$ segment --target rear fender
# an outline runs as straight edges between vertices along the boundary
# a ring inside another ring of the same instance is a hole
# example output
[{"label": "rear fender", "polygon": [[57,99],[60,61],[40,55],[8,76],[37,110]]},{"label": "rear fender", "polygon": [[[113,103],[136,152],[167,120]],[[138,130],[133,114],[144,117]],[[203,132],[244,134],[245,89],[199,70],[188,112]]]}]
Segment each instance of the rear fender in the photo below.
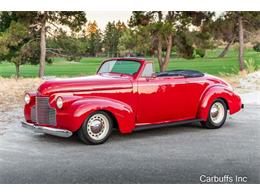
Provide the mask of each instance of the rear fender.
[{"label": "rear fender", "polygon": [[205,122],[208,118],[208,114],[211,106],[214,101],[219,98],[224,100],[226,103],[230,114],[233,114],[237,112],[241,109],[242,105],[240,97],[226,87],[224,86],[218,85],[210,88],[204,93],[201,99],[197,114],[197,118],[199,119],[203,119]]},{"label": "rear fender", "polygon": [[135,120],[134,113],[131,107],[128,105],[122,102],[115,100],[107,98],[99,97],[86,97],[88,98],[83,98],[75,101],[71,104],[69,108],[71,111],[71,117],[70,117],[72,121],[69,123],[71,124],[70,129],[72,131],[77,131],[81,126],[86,118],[92,113],[99,110],[107,111],[113,115],[117,121],[119,127],[119,131],[122,133],[131,133],[135,126]]}]

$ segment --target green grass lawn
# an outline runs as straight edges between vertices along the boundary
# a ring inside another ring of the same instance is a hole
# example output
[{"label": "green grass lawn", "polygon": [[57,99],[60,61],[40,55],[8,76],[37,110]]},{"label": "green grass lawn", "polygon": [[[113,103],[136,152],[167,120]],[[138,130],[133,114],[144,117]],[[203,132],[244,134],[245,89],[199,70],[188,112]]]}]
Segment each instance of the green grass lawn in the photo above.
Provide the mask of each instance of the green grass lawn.
[{"label": "green grass lawn", "polygon": [[[223,58],[215,58],[221,51],[221,49],[209,50],[204,58],[196,58],[191,60],[187,60],[182,58],[171,58],[168,70],[169,69],[190,69],[197,70],[211,74],[215,75],[219,75],[223,73],[232,74],[237,74],[239,70],[237,52],[235,49],[231,49],[227,55]],[[53,64],[46,65],[45,74],[47,76],[69,76],[69,77],[95,74],[100,64],[104,58],[82,58],[80,62],[71,62],[67,61],[63,58],[55,58]],[[22,65],[20,68],[20,73],[22,77],[37,77],[39,65]],[[0,65],[0,76],[4,77],[8,77],[15,76],[15,67],[12,63],[2,62]],[[253,58],[256,64],[260,65],[260,53],[255,52],[251,49],[247,49],[245,52],[245,59]],[[159,71],[159,68],[157,58],[149,60],[153,60],[156,66],[156,71]]]}]

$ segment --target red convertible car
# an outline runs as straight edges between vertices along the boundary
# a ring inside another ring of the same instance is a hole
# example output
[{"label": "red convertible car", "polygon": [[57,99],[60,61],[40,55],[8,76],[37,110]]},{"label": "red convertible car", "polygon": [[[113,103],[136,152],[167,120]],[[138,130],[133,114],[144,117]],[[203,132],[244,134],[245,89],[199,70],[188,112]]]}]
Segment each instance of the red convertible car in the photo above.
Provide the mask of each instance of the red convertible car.
[{"label": "red convertible car", "polygon": [[38,132],[49,134],[62,137],[68,137],[77,132],[80,139],[84,142],[90,144],[99,144],[105,142],[110,135],[113,129],[118,129],[122,134],[130,133],[136,130],[195,122],[200,122],[202,126],[211,129],[219,128],[224,124],[228,113],[233,114],[239,111],[243,107],[240,97],[234,93],[230,85],[219,78],[196,71],[190,70],[177,70],[155,73],[153,63],[143,59],[133,58],[115,58],[104,61],[101,65],[96,75],[77,78],[65,79],[57,79],[46,81],[41,85],[35,93],[26,93],[24,98],[26,103],[24,109],[25,121],[22,121],[22,126]]}]

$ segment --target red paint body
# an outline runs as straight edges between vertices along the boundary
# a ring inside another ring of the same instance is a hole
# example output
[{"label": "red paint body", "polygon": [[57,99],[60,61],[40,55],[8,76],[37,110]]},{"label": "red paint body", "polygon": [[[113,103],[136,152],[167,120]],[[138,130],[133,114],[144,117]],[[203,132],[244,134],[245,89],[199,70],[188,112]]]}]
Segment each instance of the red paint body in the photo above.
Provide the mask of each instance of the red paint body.
[{"label": "red paint body", "polygon": [[[207,120],[209,109],[213,101],[217,98],[221,98],[227,103],[230,114],[238,112],[241,108],[242,104],[239,96],[234,93],[227,83],[218,78],[208,75],[202,77],[188,78],[181,76],[155,77],[142,77],[141,75],[145,66],[148,62],[140,59],[118,58],[115,60],[132,60],[140,62],[141,65],[137,73],[132,76],[114,73],[98,74],[94,76],[90,76],[70,79],[60,79],[44,82],[39,88],[36,94],[31,93],[31,102],[25,106],[24,111],[26,122],[32,122],[30,116],[31,109],[35,104],[35,96],[48,97],[50,98],[49,102],[50,106],[56,109],[56,128],[66,129],[75,132],[79,129],[86,118],[93,112],[99,110],[103,110],[109,112],[115,119],[121,133],[128,133],[132,132],[134,128],[143,125],[147,125],[172,122],[185,120],[198,119]],[[56,108],[56,98],[60,96],[63,98],[64,103],[62,109]],[[44,124],[37,124],[39,125],[48,126]]]}]

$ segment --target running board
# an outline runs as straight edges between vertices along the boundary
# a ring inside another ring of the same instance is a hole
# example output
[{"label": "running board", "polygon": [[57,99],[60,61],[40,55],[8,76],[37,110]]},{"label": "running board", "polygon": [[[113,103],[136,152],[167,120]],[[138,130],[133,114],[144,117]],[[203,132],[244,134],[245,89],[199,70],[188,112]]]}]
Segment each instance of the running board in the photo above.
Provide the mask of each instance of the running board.
[{"label": "running board", "polygon": [[169,123],[163,123],[151,125],[144,125],[138,126],[133,130],[136,131],[144,130],[148,129],[161,128],[175,126],[187,124],[196,122],[200,122],[204,120],[200,119],[193,119],[191,120],[178,121]]}]

